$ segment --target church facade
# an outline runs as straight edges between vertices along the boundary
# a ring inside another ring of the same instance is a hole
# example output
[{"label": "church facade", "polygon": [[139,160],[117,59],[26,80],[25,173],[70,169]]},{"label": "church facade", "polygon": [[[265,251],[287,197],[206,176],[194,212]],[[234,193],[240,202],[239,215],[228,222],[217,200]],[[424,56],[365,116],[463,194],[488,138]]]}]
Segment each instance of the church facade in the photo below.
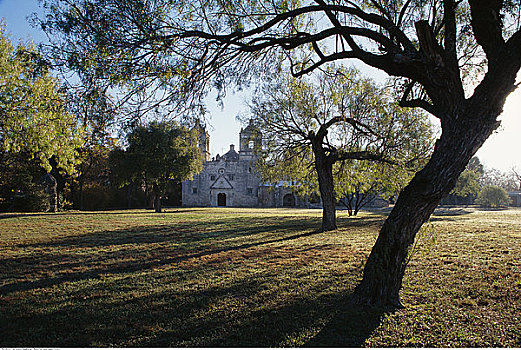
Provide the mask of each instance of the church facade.
[{"label": "church facade", "polygon": [[281,185],[263,185],[260,175],[255,171],[256,153],[262,146],[262,140],[260,132],[251,124],[241,130],[239,136],[239,150],[237,151],[234,145],[230,145],[230,150],[222,156],[218,155],[210,160],[209,143],[209,135],[199,123],[197,126],[199,134],[199,146],[204,157],[203,170],[191,180],[182,182],[182,205],[188,207],[291,207],[302,207],[308,204],[296,196],[288,187]]}]

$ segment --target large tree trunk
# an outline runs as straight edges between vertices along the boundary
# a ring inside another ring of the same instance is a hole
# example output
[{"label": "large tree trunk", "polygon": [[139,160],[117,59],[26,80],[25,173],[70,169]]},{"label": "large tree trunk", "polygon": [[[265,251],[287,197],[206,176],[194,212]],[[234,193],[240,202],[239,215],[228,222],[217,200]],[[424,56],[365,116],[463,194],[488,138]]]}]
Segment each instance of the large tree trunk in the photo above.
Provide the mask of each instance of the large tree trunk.
[{"label": "large tree trunk", "polygon": [[385,222],[365,266],[362,280],[351,296],[351,302],[358,304],[382,305],[397,307],[402,307],[399,295],[405,270],[405,263],[409,249],[414,241],[416,234],[420,228],[429,218],[443,197],[447,195],[454,186],[459,176],[470,159],[499,124],[496,120],[498,113],[482,110],[478,106],[466,108],[464,113],[455,116],[448,125],[442,125],[443,131],[441,138],[437,142],[432,157],[424,169],[417,173],[413,179],[400,194],[394,208]]},{"label": "large tree trunk", "polygon": [[322,201],[323,210],[321,231],[329,231],[337,229],[336,220],[336,202],[333,179],[332,168],[333,163],[327,158],[322,149],[314,149],[315,159],[315,166],[318,177],[319,189]]}]

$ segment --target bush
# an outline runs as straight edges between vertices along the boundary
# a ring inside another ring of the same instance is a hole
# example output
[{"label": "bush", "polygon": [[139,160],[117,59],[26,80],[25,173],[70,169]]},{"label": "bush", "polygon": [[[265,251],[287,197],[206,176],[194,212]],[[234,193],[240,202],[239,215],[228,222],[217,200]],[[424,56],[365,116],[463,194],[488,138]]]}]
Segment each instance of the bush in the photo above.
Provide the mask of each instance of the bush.
[{"label": "bush", "polygon": [[488,185],[483,187],[475,202],[483,207],[489,207],[487,208],[496,207],[507,206],[510,204],[511,200],[506,191],[502,188],[496,186]]},{"label": "bush", "polygon": [[43,212],[49,210],[49,195],[44,192],[39,186],[34,186],[22,193],[18,193],[12,196],[8,202],[8,206],[6,211],[19,212]]},{"label": "bush", "polygon": [[20,167],[12,171],[4,173],[3,175],[7,175],[0,182],[0,211],[5,212],[39,212],[49,210],[49,197],[44,191],[43,187],[34,182],[34,178],[26,168]]}]

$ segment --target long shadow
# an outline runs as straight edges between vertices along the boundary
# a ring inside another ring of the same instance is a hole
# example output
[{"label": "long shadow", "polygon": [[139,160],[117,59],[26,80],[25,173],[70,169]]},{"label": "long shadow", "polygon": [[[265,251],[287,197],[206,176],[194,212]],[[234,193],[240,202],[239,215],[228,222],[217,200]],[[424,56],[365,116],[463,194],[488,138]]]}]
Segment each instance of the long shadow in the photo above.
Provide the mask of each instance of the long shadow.
[{"label": "long shadow", "polygon": [[[139,347],[272,347],[287,346],[285,342],[291,336],[306,334],[309,329],[317,328],[321,330],[302,346],[307,347],[361,347],[379,325],[387,310],[350,306],[345,303],[347,291],[334,293],[316,293],[312,291],[310,295],[300,295],[276,305],[257,308],[253,312],[248,308],[235,311],[219,309],[202,317],[196,316],[227,299],[234,298],[249,303],[263,303],[254,297],[265,290],[266,277],[240,279],[232,284],[210,287],[205,289],[186,291],[176,289],[118,301],[100,298],[90,303],[76,303],[57,310],[36,315],[12,314],[5,320],[0,320],[0,325],[6,332],[2,346],[22,346],[17,337],[23,336],[25,346],[64,347],[88,347],[92,344]],[[158,324],[164,325],[164,330],[148,336],[142,336]],[[316,321],[329,318],[325,325]],[[134,342],[130,346],[126,342],[133,338]],[[318,291],[326,286],[317,286]]]},{"label": "long shadow", "polygon": [[434,211],[433,215],[436,216],[441,216],[445,217],[446,216],[458,216],[471,214],[474,211],[460,207],[444,207],[440,206]]},{"label": "long shadow", "polygon": [[80,247],[93,247],[118,246],[132,244],[159,243],[191,243],[203,241],[206,243],[216,239],[222,240],[232,238],[252,236],[259,234],[282,234],[278,231],[291,229],[306,231],[315,224],[316,219],[293,219],[275,223],[253,222],[248,225],[239,225],[230,220],[217,220],[180,223],[170,225],[138,226],[116,230],[89,233],[78,236],[67,237],[44,242],[21,244],[16,245],[17,248],[63,247],[67,246]]},{"label": "long shadow", "polygon": [[394,311],[390,309],[386,309],[368,306],[352,305],[348,303],[342,303],[331,320],[322,328],[318,334],[305,344],[305,347],[362,347],[364,343],[381,323],[382,317]]},{"label": "long shadow", "polygon": [[49,218],[55,216],[86,216],[99,215],[101,214],[106,215],[108,214],[114,216],[129,216],[144,215],[148,214],[157,215],[178,213],[197,212],[199,211],[196,209],[188,209],[168,208],[162,213],[154,213],[152,209],[147,209],[144,208],[140,209],[116,209],[93,211],[63,211],[55,213],[43,213],[39,212],[31,213],[0,213],[0,220],[5,219],[13,218],[36,217],[45,217]]},{"label": "long shadow", "polygon": [[[159,292],[122,300],[100,297],[90,302],[78,302],[48,312],[29,315],[12,313],[0,321],[6,337],[1,341],[2,346],[79,347],[99,346],[134,347],[272,347],[287,346],[285,342],[291,336],[305,334],[308,329],[321,328],[320,332],[305,344],[306,347],[360,347],[379,325],[382,314],[381,310],[349,307],[345,303],[347,291],[330,293],[315,293],[326,287],[318,284],[310,295],[297,295],[293,298],[287,298],[274,305],[257,297],[265,291],[265,285],[270,276],[250,276],[225,285],[218,285],[197,290],[165,289]],[[249,307],[233,311],[218,306],[225,299],[241,300],[247,303],[266,303],[265,307],[256,308],[253,312]],[[215,308],[216,312],[204,313],[204,317],[198,317],[206,310]],[[80,289],[74,297],[83,300]],[[330,319],[325,326],[317,320]],[[149,329],[157,329],[153,334]],[[158,332],[157,325],[162,325]]]},{"label": "long shadow", "polygon": [[[318,231],[312,231],[299,234],[255,242],[223,247],[212,248],[210,244],[197,249],[191,249],[194,253],[184,254],[186,250],[176,250],[162,249],[152,255],[145,255],[146,259],[139,259],[135,262],[130,264],[126,262],[116,262],[100,267],[91,267],[86,271],[74,272],[32,281],[9,283],[0,286],[0,296],[17,291],[25,291],[43,287],[50,287],[65,282],[70,282],[94,278],[99,278],[102,274],[129,273],[151,269],[166,265],[178,263],[192,259],[199,258],[232,251],[237,251],[259,246],[299,239],[321,233]],[[139,244],[154,242],[164,242],[169,239],[142,234],[137,238],[119,240],[119,236],[125,230],[96,233],[94,236],[67,238],[56,242],[40,243],[28,246],[35,247],[66,247],[71,246],[75,247],[98,246],[124,244],[132,243]],[[69,269],[83,264],[83,261],[62,261],[56,265],[56,260],[61,258],[53,254],[46,254],[48,256],[40,255],[31,259],[25,257],[17,259],[0,259],[0,267],[16,264],[25,267],[33,265],[38,265],[40,269],[46,264],[52,265],[55,269],[62,270],[66,264]],[[252,235],[260,232],[265,233],[279,229],[287,224],[256,228],[251,228],[247,230],[241,231],[241,235]],[[138,247],[133,251],[126,251],[122,253],[107,253],[103,260],[113,260],[121,255],[131,255],[138,258],[142,255],[143,248]],[[165,230],[165,228],[148,228],[150,234],[160,230]],[[23,274],[28,271],[19,271]],[[231,230],[234,234],[238,232]],[[114,241],[116,236],[118,240]]]},{"label": "long shadow", "polygon": [[[34,266],[49,273],[55,272],[54,276],[44,277],[34,281],[19,281],[0,285],[0,296],[17,291],[25,291],[43,287],[49,287],[62,283],[97,278],[104,274],[128,273],[146,270],[208,256],[294,240],[322,233],[318,231],[310,231],[309,228],[318,224],[318,218],[299,218],[266,225],[262,221],[254,222],[247,226],[241,225],[239,231],[233,226],[226,230],[199,231],[194,227],[194,223],[156,226],[144,226],[118,230],[98,232],[46,242],[16,245],[20,249],[40,249],[44,252],[28,256],[0,260],[0,267],[14,275],[22,276],[33,272]],[[339,225],[344,228],[377,225],[383,221],[379,218],[349,219],[339,219]],[[79,260],[75,252],[68,253],[69,249],[61,250],[61,248],[99,248],[103,248],[101,253]],[[229,246],[223,246],[223,241],[231,238],[246,239],[259,234],[275,237],[249,243],[235,244],[231,242],[224,242]],[[222,227],[230,222],[225,220],[213,220],[196,223],[202,227]],[[302,233],[290,235],[283,233],[288,229],[300,229]],[[139,245],[157,243],[154,247],[144,247]],[[88,270],[75,271],[84,266],[89,266]],[[135,259],[131,262],[124,258],[130,257]],[[54,249],[54,252],[48,252],[48,248]],[[64,273],[64,270],[74,271]],[[117,249],[124,246],[123,250]],[[109,249],[104,247],[115,247]]]}]

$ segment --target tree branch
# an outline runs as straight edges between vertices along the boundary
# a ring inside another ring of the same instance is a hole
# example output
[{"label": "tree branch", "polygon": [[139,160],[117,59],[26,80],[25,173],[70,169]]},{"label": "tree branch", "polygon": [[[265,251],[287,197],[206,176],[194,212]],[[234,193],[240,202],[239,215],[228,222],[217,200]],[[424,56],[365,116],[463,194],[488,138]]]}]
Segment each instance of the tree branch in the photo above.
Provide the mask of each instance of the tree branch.
[{"label": "tree branch", "polygon": [[469,0],[472,18],[471,23],[476,40],[482,47],[489,61],[489,65],[492,63],[496,63],[499,58],[498,54],[501,48],[505,43],[502,34],[502,24],[500,11],[503,5],[503,0]]},{"label": "tree branch", "polygon": [[335,161],[350,160],[366,160],[377,161],[393,165],[399,165],[395,160],[387,159],[384,155],[377,153],[373,153],[369,151],[360,151],[346,152],[341,150],[337,150],[333,155],[332,153],[332,157]]}]

